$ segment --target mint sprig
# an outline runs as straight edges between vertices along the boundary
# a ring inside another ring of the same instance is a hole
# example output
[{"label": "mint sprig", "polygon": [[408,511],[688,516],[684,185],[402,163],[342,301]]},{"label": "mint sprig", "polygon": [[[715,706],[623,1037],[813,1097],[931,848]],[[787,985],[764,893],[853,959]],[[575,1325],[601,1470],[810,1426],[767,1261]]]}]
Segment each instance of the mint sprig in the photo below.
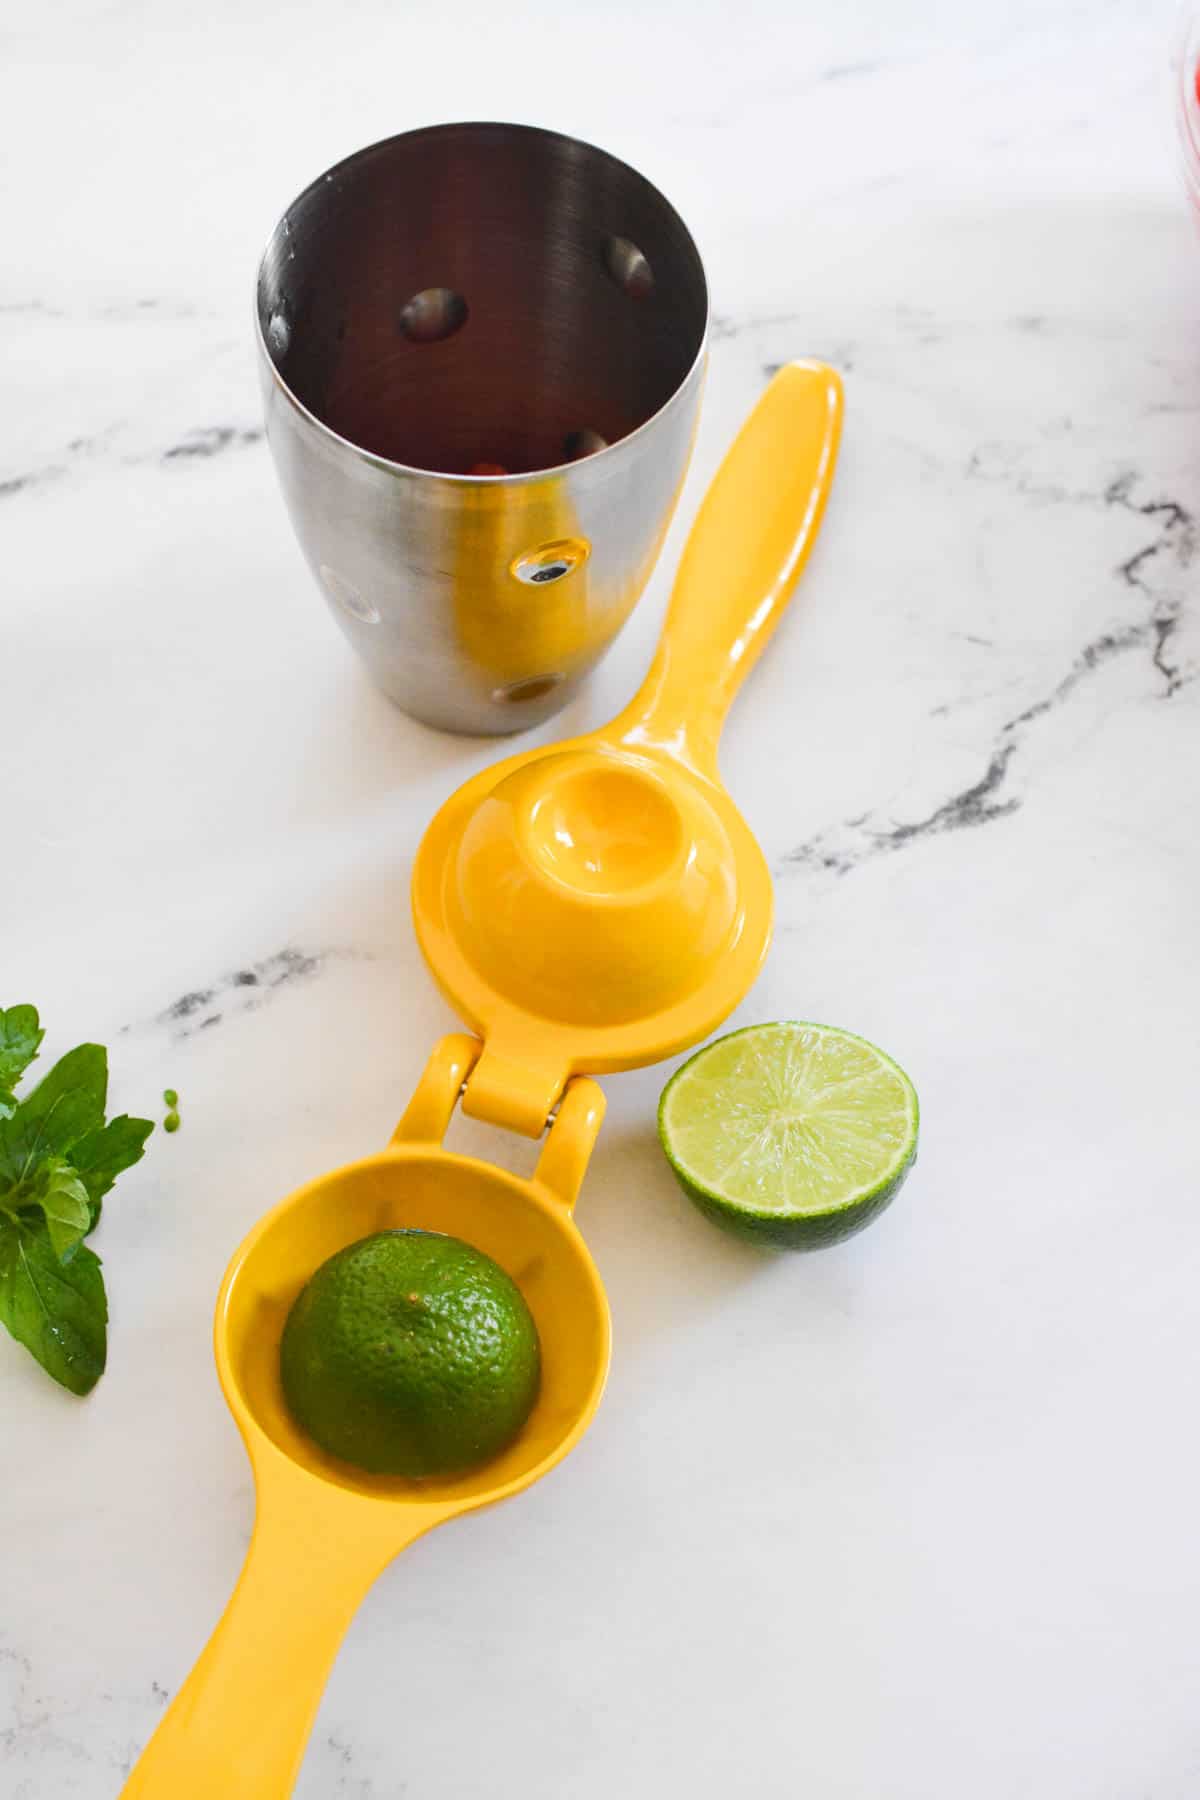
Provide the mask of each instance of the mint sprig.
[{"label": "mint sprig", "polygon": [[105,1122],[108,1073],[105,1048],[83,1044],[60,1059],[29,1094],[18,1099],[15,1090],[43,1038],[36,1009],[25,1004],[0,1011],[0,1320],[58,1382],[79,1396],[90,1392],[104,1370],[107,1344],[107,1304],[100,1261],[83,1241],[98,1224],[103,1199],[121,1172],[140,1159],[153,1122],[124,1115]]}]

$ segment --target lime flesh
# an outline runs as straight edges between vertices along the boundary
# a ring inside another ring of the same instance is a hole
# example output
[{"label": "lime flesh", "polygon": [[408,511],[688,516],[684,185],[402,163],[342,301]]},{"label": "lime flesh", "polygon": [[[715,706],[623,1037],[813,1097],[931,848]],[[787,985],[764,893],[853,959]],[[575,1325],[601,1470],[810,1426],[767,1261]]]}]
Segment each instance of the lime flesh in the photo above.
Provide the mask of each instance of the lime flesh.
[{"label": "lime flesh", "polygon": [[541,1377],[537,1328],[519,1289],[503,1269],[477,1249],[450,1236],[410,1229],[383,1232],[349,1245],[322,1264],[292,1306],[281,1340],[280,1365],[285,1399],[298,1424],[327,1452],[368,1471],[417,1477],[442,1476],[464,1471],[496,1456],[517,1436],[536,1401]]},{"label": "lime flesh", "polygon": [[786,1248],[815,1248],[852,1234],[880,1212],[897,1193],[916,1157],[920,1108],[911,1081],[891,1058],[862,1038],[836,1028],[798,1021],[747,1027],[703,1048],[676,1073],[663,1092],[658,1119],[661,1144],[686,1195],[709,1217],[740,1237]]}]

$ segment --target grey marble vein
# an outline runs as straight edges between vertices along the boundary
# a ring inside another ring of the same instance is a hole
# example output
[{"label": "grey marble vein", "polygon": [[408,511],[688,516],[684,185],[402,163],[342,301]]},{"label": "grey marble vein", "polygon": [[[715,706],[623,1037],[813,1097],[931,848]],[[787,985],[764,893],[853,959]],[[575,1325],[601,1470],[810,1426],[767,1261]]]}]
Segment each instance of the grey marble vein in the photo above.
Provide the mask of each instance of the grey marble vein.
[{"label": "grey marble vein", "polygon": [[1152,606],[1147,626],[1151,648],[1151,660],[1163,679],[1165,697],[1170,698],[1197,673],[1174,662],[1168,654],[1181,620],[1184,604],[1182,590],[1164,592],[1154,587],[1151,577],[1154,569],[1166,563],[1181,572],[1189,568],[1196,553],[1195,517],[1175,499],[1164,498],[1138,503],[1131,497],[1137,476],[1128,472],[1109,485],[1104,497],[1106,505],[1121,507],[1151,521],[1157,529],[1149,541],[1118,567],[1118,574],[1127,586],[1148,598]]},{"label": "grey marble vein", "polygon": [[55,304],[41,298],[27,297],[0,302],[0,318],[34,318],[57,321],[66,320],[85,322],[133,322],[144,323],[155,318],[167,321],[191,320],[211,315],[190,302],[164,297],[140,297],[110,301],[96,306],[71,307]]},{"label": "grey marble vein", "polygon": [[[35,1768],[50,1759],[88,1767],[96,1760],[90,1734],[68,1731],[65,1711],[51,1698],[54,1691],[52,1678],[43,1684],[30,1657],[12,1647],[0,1646],[0,1671],[4,1672],[8,1698],[6,1715],[10,1722],[0,1727],[0,1755],[7,1764]],[[36,1792],[35,1788],[17,1788],[17,1795]]]},{"label": "grey marble vein", "polygon": [[[322,1764],[334,1763],[332,1774],[335,1785],[332,1790],[331,1800],[375,1800],[378,1790],[372,1778],[361,1774],[355,1766],[353,1745],[337,1732],[329,1732],[322,1745],[309,1752],[313,1761],[319,1756]],[[389,1774],[388,1787],[389,1800],[400,1800],[408,1791],[408,1782]]]},{"label": "grey marble vein", "polygon": [[0,302],[0,317],[18,317],[62,318],[68,316],[64,310],[39,299],[23,299]]},{"label": "grey marble vein", "polygon": [[55,468],[46,468],[32,471],[0,481],[0,498],[10,497],[25,491],[32,486],[42,481],[52,478],[60,472]]},{"label": "grey marble vein", "polygon": [[107,448],[122,429],[122,425],[114,425],[89,436],[72,439],[56,457],[0,480],[0,500],[16,497],[71,474],[82,459],[94,456],[125,468],[138,468],[155,463],[176,463],[210,459],[226,451],[258,445],[266,435],[260,426],[220,425],[195,427],[165,448],[110,457]]},{"label": "grey marble vein", "polygon": [[263,439],[264,433],[261,428],[240,428],[232,426],[210,426],[195,429],[162,453],[162,461],[194,458],[207,459],[233,447],[255,444]]},{"label": "grey marble vein", "polygon": [[13,496],[60,479],[69,473],[73,465],[83,458],[103,452],[105,447],[122,427],[115,423],[102,431],[75,437],[67,443],[57,457],[0,481],[0,499]]},{"label": "grey marble vein", "polygon": [[713,341],[725,341],[735,338],[744,333],[787,326],[797,323],[801,316],[796,310],[765,315],[750,314],[743,317],[730,314],[713,314],[710,320],[710,336]]},{"label": "grey marble vein", "polygon": [[865,59],[857,61],[835,64],[820,71],[817,77],[819,83],[844,82],[863,78],[879,72],[888,66],[883,59]]},{"label": "grey marble vein", "polygon": [[[781,858],[780,875],[798,866],[843,875],[876,856],[902,850],[925,838],[986,825],[1015,813],[1023,799],[1007,791],[1012,769],[1030,727],[1066,702],[1082,684],[1111,661],[1135,651],[1147,652],[1158,685],[1153,698],[1169,701],[1200,673],[1198,667],[1175,660],[1171,650],[1186,607],[1182,581],[1154,582],[1156,570],[1179,578],[1192,568],[1197,546],[1194,515],[1171,496],[1137,500],[1138,474],[1127,469],[1098,493],[1072,494],[1067,489],[1015,480],[1020,491],[1031,499],[1121,509],[1146,520],[1152,531],[1147,541],[1112,570],[1115,579],[1147,604],[1145,616],[1099,633],[1083,645],[1055,686],[1002,723],[979,776],[918,820],[884,823],[871,811],[820,831]],[[978,454],[970,463],[968,473],[979,472]]]},{"label": "grey marble vein", "polygon": [[316,977],[331,958],[349,953],[334,951],[308,951],[289,946],[260,961],[225,973],[204,986],[186,990],[154,1017],[153,1024],[167,1028],[176,1042],[217,1026],[225,1017],[259,1009],[282,988]]},{"label": "grey marble vein", "polygon": [[0,500],[44,486],[45,482],[59,481],[84,457],[100,454],[121,429],[121,425],[109,425],[101,432],[92,432],[84,437],[72,437],[56,457],[0,481]]}]

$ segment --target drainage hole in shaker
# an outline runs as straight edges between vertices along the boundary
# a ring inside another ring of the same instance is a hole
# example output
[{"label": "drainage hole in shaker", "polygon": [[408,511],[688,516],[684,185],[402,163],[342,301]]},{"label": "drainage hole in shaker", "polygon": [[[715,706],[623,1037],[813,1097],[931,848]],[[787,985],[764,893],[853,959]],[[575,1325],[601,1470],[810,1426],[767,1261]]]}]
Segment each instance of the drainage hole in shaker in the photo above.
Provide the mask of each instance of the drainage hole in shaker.
[{"label": "drainage hole in shaker", "polygon": [[467,303],[461,295],[448,287],[431,287],[414,294],[401,310],[399,317],[400,330],[413,342],[426,343],[441,341],[452,336],[465,324],[468,314]]},{"label": "drainage hole in shaker", "polygon": [[580,460],[607,447],[609,440],[591,428],[570,432],[564,439],[562,453],[566,461]]},{"label": "drainage hole in shaker", "polygon": [[650,263],[638,246],[629,239],[618,236],[610,236],[605,244],[605,263],[611,277],[631,298],[642,299],[651,294],[656,283]]},{"label": "drainage hole in shaker", "polygon": [[543,698],[554,690],[565,678],[562,673],[555,673],[520,681],[505,687],[493,689],[492,698],[494,702],[512,704],[530,703]]},{"label": "drainage hole in shaker", "polygon": [[510,565],[510,573],[524,584],[544,585],[558,581],[568,575],[587,559],[591,546],[582,538],[553,540],[518,556]]}]

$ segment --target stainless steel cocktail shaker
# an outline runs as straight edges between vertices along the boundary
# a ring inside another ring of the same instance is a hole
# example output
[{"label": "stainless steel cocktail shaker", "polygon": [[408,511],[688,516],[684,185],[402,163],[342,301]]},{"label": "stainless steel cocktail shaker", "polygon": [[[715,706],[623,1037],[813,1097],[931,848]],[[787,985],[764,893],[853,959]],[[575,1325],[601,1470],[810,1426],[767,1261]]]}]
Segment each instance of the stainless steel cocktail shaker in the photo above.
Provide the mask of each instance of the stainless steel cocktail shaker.
[{"label": "stainless steel cocktail shaker", "polygon": [[647,582],[678,496],[693,440],[703,376],[708,305],[703,265],[687,229],[664,197],[637,172],[601,150],[549,131],[503,124],[449,124],[404,134],[360,151],[319,178],[290,205],[273,234],[258,272],[257,319],[268,437],[300,545],[338,621],[380,687],[417,719],[454,731],[505,734],[556,712],[611,642]]}]

